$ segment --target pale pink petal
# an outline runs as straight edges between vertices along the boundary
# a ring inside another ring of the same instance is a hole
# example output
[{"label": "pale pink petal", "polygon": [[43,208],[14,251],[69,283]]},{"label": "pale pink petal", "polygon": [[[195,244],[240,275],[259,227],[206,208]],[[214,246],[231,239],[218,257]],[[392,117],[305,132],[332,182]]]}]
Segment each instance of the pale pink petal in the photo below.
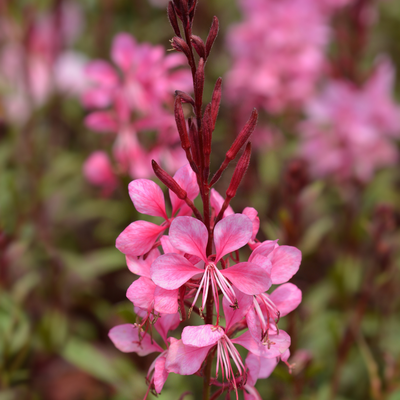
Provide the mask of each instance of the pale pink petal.
[{"label": "pale pink petal", "polygon": [[259,245],[256,248],[252,253],[249,258],[249,262],[252,262],[252,259],[257,255],[261,255],[265,257],[271,257],[271,255],[273,251],[277,246],[278,248],[277,240],[273,241],[268,240],[263,242]]},{"label": "pale pink petal", "polygon": [[158,216],[162,217],[167,220],[168,218],[166,214],[165,207],[165,202],[163,193],[160,187],[154,182],[150,180],[146,179],[137,179],[129,183],[128,187],[130,196],[133,203],[138,212],[148,215],[154,216]]},{"label": "pale pink petal", "polygon": [[288,362],[288,360],[291,354],[289,349],[287,350],[282,354],[281,359],[284,362]]},{"label": "pale pink petal", "polygon": [[273,285],[274,284],[279,284],[287,282],[298,270],[301,262],[301,252],[297,248],[290,246],[279,246],[274,250],[271,261],[273,265],[271,275]]},{"label": "pale pink petal", "polygon": [[230,304],[224,296],[223,301],[223,305],[224,313],[226,321],[226,330],[228,330],[236,323],[241,321],[245,316],[253,303],[253,296],[245,294],[239,290],[235,287],[233,287],[238,301],[238,309],[233,309]]},{"label": "pale pink petal", "polygon": [[253,231],[251,239],[254,240],[259,230],[260,225],[260,221],[259,219],[257,210],[251,207],[247,207],[243,210],[242,214],[243,214],[249,217],[253,224]]},{"label": "pale pink petal", "polygon": [[208,238],[208,232],[206,226],[200,221],[194,218],[186,216],[180,217],[173,220],[170,227],[169,235],[172,246],[186,253],[200,257],[203,261],[207,261],[206,249]]},{"label": "pale pink petal", "polygon": [[261,340],[262,336],[262,332],[261,325],[260,321],[255,312],[254,308],[251,308],[246,315],[246,322],[249,329],[249,331],[254,339],[254,340],[259,341]]},{"label": "pale pink petal", "polygon": [[156,225],[146,221],[135,221],[128,226],[118,237],[116,240],[116,246],[123,254],[140,256],[151,250],[152,247],[158,237],[166,228],[166,227]]},{"label": "pale pink petal", "polygon": [[127,255],[126,258],[127,265],[130,271],[135,274],[141,276],[145,277],[150,278],[150,267],[153,261],[160,255],[160,251],[156,248],[151,250],[144,260],[143,257],[139,257],[130,255]]},{"label": "pale pink petal", "polygon": [[101,60],[96,60],[89,63],[85,68],[85,72],[88,79],[104,87],[113,87],[117,85],[119,80],[118,76],[116,72],[112,66],[108,62]]},{"label": "pale pink petal", "polygon": [[115,37],[113,41],[111,53],[111,57],[114,62],[122,71],[127,72],[131,68],[133,59],[136,53],[136,44],[132,36],[126,33],[120,33]]},{"label": "pale pink petal", "polygon": [[151,277],[155,284],[165,289],[170,290],[178,289],[190,279],[194,276],[203,272],[197,268],[181,255],[170,253],[158,257],[153,263],[151,267]]},{"label": "pale pink petal", "polygon": [[145,277],[141,277],[132,283],[128,289],[126,295],[129,300],[136,306],[150,311],[153,307],[154,293],[156,286],[150,279]]},{"label": "pale pink petal", "polygon": [[251,257],[251,261],[249,258],[249,262],[250,262],[257,265],[261,268],[270,276],[271,276],[272,268],[272,263],[270,260],[270,258],[268,258],[260,254],[256,254],[255,256]]},{"label": "pale pink petal", "polygon": [[269,349],[267,345],[262,345],[261,341],[256,341],[248,330],[240,336],[231,341],[242,346],[254,354],[266,358],[271,358],[280,356],[289,348],[290,344],[290,338],[288,334],[284,331],[280,330],[278,335],[271,331],[269,333],[269,337],[271,344]]},{"label": "pale pink petal", "polygon": [[260,357],[250,352],[249,352],[245,362],[245,367],[248,369],[247,382],[248,385],[253,386],[255,385],[258,379],[260,368]]},{"label": "pale pink petal", "polygon": [[83,105],[87,108],[104,108],[109,106],[112,102],[112,91],[108,89],[100,88],[90,88],[86,92],[82,94],[81,99]]},{"label": "pale pink petal", "polygon": [[178,310],[178,289],[174,290],[167,290],[160,287],[156,286],[154,294],[154,307],[155,311],[162,313],[169,314],[175,314]]},{"label": "pale pink petal", "polygon": [[180,251],[174,248],[171,243],[168,235],[163,235],[161,239],[160,238],[162,248],[164,253],[164,254],[173,253],[180,253]]},{"label": "pale pink petal", "polygon": [[87,128],[94,131],[104,133],[110,132],[114,133],[118,131],[118,126],[117,122],[114,117],[113,114],[107,111],[97,111],[93,112],[86,116],[84,123]]},{"label": "pale pink petal", "polygon": [[168,372],[173,372],[177,374],[184,375],[191,375],[197,372],[200,368],[207,355],[209,350],[214,346],[200,347],[187,346],[183,344],[182,340],[179,340],[172,343],[171,344],[168,350],[166,363],[165,365]]},{"label": "pale pink petal", "polygon": [[157,320],[154,326],[157,331],[161,336],[166,344],[168,340],[167,337],[168,332],[175,329],[179,326],[180,322],[180,316],[178,312],[174,314],[161,314],[161,315]]},{"label": "pale pink petal", "polygon": [[162,355],[157,358],[155,362],[154,381],[155,389],[158,394],[161,393],[163,387],[168,377],[168,373],[165,367],[166,361],[166,355]]},{"label": "pale pink petal", "polygon": [[[189,199],[193,201],[197,197],[199,190],[196,175],[191,168],[189,164],[186,164],[177,171],[173,177],[183,190],[185,190]],[[174,216],[176,212],[180,209],[178,216],[192,215],[192,211],[189,206],[187,206],[185,201],[178,198],[175,193],[169,190],[169,195],[171,200],[172,208],[172,215]]]},{"label": "pale pink petal", "polygon": [[154,352],[163,352],[163,349],[154,341],[152,339],[149,335],[145,335],[140,341],[138,328],[131,324],[125,324],[123,325],[119,325],[111,329],[109,333],[109,336],[111,340],[118,349],[123,352],[135,352],[140,356],[144,356]]},{"label": "pale pink petal", "polygon": [[188,326],[183,329],[182,336],[182,342],[186,345],[197,347],[204,347],[216,344],[225,334],[222,328],[207,324],[208,325],[196,326]]},{"label": "pale pink petal", "polygon": [[287,283],[280,286],[269,295],[269,297],[274,303],[278,309],[281,317],[286,315],[298,307],[302,300],[302,292],[295,284]]},{"label": "pale pink petal", "polygon": [[104,188],[107,193],[111,193],[116,187],[118,182],[113,170],[110,160],[108,156],[105,152],[101,151],[96,151],[91,154],[85,162],[83,166],[83,173],[85,177],[90,183]]},{"label": "pale pink petal", "polygon": [[[224,198],[214,189],[212,187],[210,195],[210,204],[212,208],[213,208],[216,215],[218,215],[221,209],[224,202]],[[234,212],[231,206],[228,206],[224,213],[223,218],[224,218],[235,213]]]},{"label": "pale pink petal", "polygon": [[261,396],[257,390],[253,387],[248,384],[246,384],[244,388],[244,400],[263,400],[261,397]]},{"label": "pale pink petal", "polygon": [[241,291],[246,294],[251,295],[259,294],[264,292],[270,288],[271,284],[271,279],[269,275],[261,268],[257,265],[248,262],[244,262],[235,265],[224,270],[219,271],[227,278]]},{"label": "pale pink petal", "polygon": [[[260,368],[258,378],[260,379],[264,379],[269,377],[272,373],[278,364],[279,363],[279,359],[278,357],[274,358],[261,358],[260,356]],[[285,354],[289,351],[287,350],[286,350]]]},{"label": "pale pink petal", "polygon": [[225,255],[242,247],[248,243],[252,235],[253,228],[251,220],[247,216],[240,214],[234,214],[223,219],[217,223],[214,229],[214,240],[216,251],[216,263]]}]

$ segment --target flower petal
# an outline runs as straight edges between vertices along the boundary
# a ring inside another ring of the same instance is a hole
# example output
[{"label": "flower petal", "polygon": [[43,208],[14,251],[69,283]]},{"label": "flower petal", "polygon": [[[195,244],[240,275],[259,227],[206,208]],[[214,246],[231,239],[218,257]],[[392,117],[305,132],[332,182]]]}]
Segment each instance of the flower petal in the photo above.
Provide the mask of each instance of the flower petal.
[{"label": "flower petal", "polygon": [[272,300],[280,312],[280,316],[282,317],[286,315],[298,307],[302,300],[302,293],[300,289],[295,285],[291,283],[287,283],[280,286],[269,295],[270,300]]},{"label": "flower petal", "polygon": [[247,380],[247,384],[251,385],[249,386],[254,386],[257,382],[260,369],[260,357],[250,352],[249,352],[247,357],[246,358],[245,365],[248,370]]},{"label": "flower petal", "polygon": [[207,324],[208,325],[196,326],[188,326],[183,329],[182,336],[182,342],[186,345],[197,347],[203,347],[207,346],[214,345],[223,337],[225,333],[222,328]]},{"label": "flower petal", "polygon": [[302,256],[301,251],[294,247],[290,246],[278,246],[273,252],[271,261],[272,263],[272,269],[271,276],[273,284],[279,284],[287,282],[298,270],[300,265]]},{"label": "flower petal", "polygon": [[[278,364],[279,363],[279,359],[278,357],[274,358],[261,358],[260,356],[260,368],[258,378],[260,379],[264,379],[269,377],[272,373]],[[286,350],[285,354],[288,350]]]},{"label": "flower petal", "polygon": [[[210,197],[210,204],[213,209],[215,214],[218,215],[221,209],[224,202],[224,198],[214,189],[212,187]],[[231,215],[235,214],[231,206],[228,206],[223,215],[223,219],[230,215]]]},{"label": "flower petal", "polygon": [[85,68],[85,73],[88,79],[98,84],[103,87],[113,87],[117,85],[119,81],[118,75],[112,65],[105,61],[101,60],[94,60],[88,64]]},{"label": "flower petal", "polygon": [[177,374],[184,375],[191,375],[195,373],[199,370],[209,351],[213,346],[200,347],[187,346],[183,344],[182,340],[172,342],[168,350],[166,362],[165,366],[168,372],[173,372]]},{"label": "flower petal", "polygon": [[150,311],[153,308],[154,294],[156,286],[150,279],[145,277],[141,277],[132,283],[128,289],[126,295],[129,300],[136,306]]},{"label": "flower petal", "polygon": [[[179,184],[182,189],[186,191],[188,198],[193,201],[197,197],[199,190],[196,175],[188,163],[177,171],[173,177],[175,181]],[[180,209],[178,216],[192,215],[192,211],[189,206],[187,206],[185,201],[178,198],[175,193],[169,190],[169,195],[171,200],[172,208],[172,217]]]},{"label": "flower petal", "polygon": [[120,234],[116,240],[116,248],[126,255],[134,255],[139,256],[149,252],[158,237],[166,228],[146,221],[136,221],[132,223]]},{"label": "flower petal", "polygon": [[254,240],[259,230],[260,224],[260,219],[259,219],[257,210],[251,207],[247,207],[243,210],[242,214],[243,214],[249,217],[252,222],[253,226],[253,231],[251,239]]},{"label": "flower petal", "polygon": [[169,314],[173,314],[178,312],[178,295],[179,293],[178,289],[174,290],[167,290],[160,287],[156,286],[154,293],[154,307],[155,311],[162,313]]},{"label": "flower petal", "polygon": [[166,355],[162,355],[157,358],[155,362],[154,381],[155,389],[158,394],[161,393],[163,387],[168,377],[168,372],[165,367],[166,361]]},{"label": "flower petal", "polygon": [[105,133],[110,132],[114,133],[118,132],[118,124],[116,120],[114,115],[110,112],[106,111],[96,111],[89,114],[85,117],[84,123],[87,128],[96,132]]},{"label": "flower petal", "polygon": [[112,45],[111,53],[111,57],[113,61],[122,71],[127,72],[131,67],[136,48],[135,42],[132,36],[126,33],[119,33],[114,39]]},{"label": "flower petal", "polygon": [[167,335],[170,330],[173,330],[177,328],[180,323],[180,316],[178,312],[174,314],[161,314],[161,315],[157,320],[154,326],[158,333],[160,334],[166,344],[167,342]]},{"label": "flower petal", "polygon": [[242,247],[248,243],[252,236],[253,226],[251,221],[247,216],[240,214],[234,214],[223,219],[217,223],[214,229],[214,240],[216,251],[216,263],[225,255]]},{"label": "flower petal", "polygon": [[126,324],[122,325],[119,325],[111,329],[109,333],[110,338],[114,344],[120,351],[125,352],[135,352],[140,356],[144,356],[154,352],[163,352],[163,350],[157,343],[153,341],[150,335],[145,335],[140,342],[138,327],[137,329],[133,324]]},{"label": "flower petal", "polygon": [[150,279],[150,267],[152,263],[156,258],[160,256],[160,252],[157,248],[152,250],[151,250],[146,258],[128,255],[126,257],[127,266],[131,272],[137,275],[146,277]]},{"label": "flower petal", "polygon": [[280,356],[289,348],[290,344],[290,338],[288,334],[284,331],[280,330],[278,335],[270,331],[269,338],[271,343],[269,349],[267,345],[264,345],[259,341],[254,340],[254,339],[249,331],[246,332],[240,336],[231,341],[242,346],[254,354],[266,358],[271,358]]},{"label": "flower petal", "polygon": [[151,267],[151,277],[155,284],[165,289],[170,290],[177,289],[194,276],[203,272],[197,268],[181,255],[170,253],[158,257],[153,263]]},{"label": "flower petal", "polygon": [[241,291],[246,294],[251,295],[259,294],[264,292],[270,288],[271,284],[271,279],[269,275],[261,268],[257,265],[247,262],[242,262],[226,269],[219,271],[227,278]]},{"label": "flower petal", "polygon": [[186,216],[178,217],[171,223],[169,234],[171,244],[176,248],[186,253],[200,257],[203,261],[207,261],[206,249],[208,238],[208,232],[206,226],[200,221],[194,218]]},{"label": "flower petal", "polygon": [[226,332],[236,323],[242,320],[245,316],[253,303],[253,296],[245,294],[239,290],[235,287],[233,287],[238,301],[238,309],[233,309],[230,304],[224,296],[223,301],[223,305],[224,313],[226,321]]},{"label": "flower petal", "polygon": [[277,240],[273,241],[269,240],[263,242],[258,246],[256,248],[252,253],[249,258],[249,262],[252,262],[253,258],[257,255],[261,255],[265,257],[271,257],[271,254],[276,247],[278,247]]},{"label": "flower petal", "polygon": [[166,214],[165,207],[165,202],[163,193],[160,187],[154,182],[150,180],[146,179],[137,179],[129,183],[129,194],[132,201],[137,211],[143,214],[154,216],[158,216],[162,217],[167,220],[168,218]]}]

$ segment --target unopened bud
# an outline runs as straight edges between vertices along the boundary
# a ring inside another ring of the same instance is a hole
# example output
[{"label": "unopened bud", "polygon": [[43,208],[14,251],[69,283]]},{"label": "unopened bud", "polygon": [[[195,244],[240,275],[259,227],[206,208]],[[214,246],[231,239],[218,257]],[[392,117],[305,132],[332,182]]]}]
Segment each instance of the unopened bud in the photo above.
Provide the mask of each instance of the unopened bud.
[{"label": "unopened bud", "polygon": [[205,47],[206,49],[206,59],[209,55],[212,47],[218,34],[219,28],[219,22],[216,16],[214,16],[212,24],[207,38]]},{"label": "unopened bud", "polygon": [[170,23],[175,33],[178,37],[182,37],[180,31],[179,25],[177,19],[176,10],[175,12],[175,7],[172,1],[171,0],[168,4],[167,12]]},{"label": "unopened bud", "polygon": [[155,160],[152,160],[152,167],[155,174],[160,180],[163,183],[173,192],[177,195],[178,198],[182,200],[186,199],[187,195],[186,191],[180,187],[178,183],[165,171],[159,166]]},{"label": "unopened bud", "polygon": [[195,100],[196,114],[199,115],[201,114],[202,102],[205,77],[204,70],[204,59],[200,58],[198,66],[195,77],[194,88]]},{"label": "unopened bud", "polygon": [[177,36],[176,36],[171,39],[171,44],[172,48],[180,52],[182,52],[187,56],[185,57],[190,58],[190,51],[189,47],[185,41],[181,38]]},{"label": "unopened bud", "polygon": [[192,105],[193,107],[195,104],[194,99],[188,94],[182,91],[178,90],[176,90],[175,93],[175,95],[180,97],[182,101],[182,103],[188,103]]},{"label": "unopened bud", "polygon": [[182,147],[185,151],[190,148],[190,143],[187,130],[186,123],[184,116],[182,105],[182,101],[180,96],[176,96],[175,101],[174,109],[175,119]]},{"label": "unopened bud", "polygon": [[251,144],[250,141],[247,145],[245,150],[239,160],[234,171],[232,178],[226,193],[227,198],[233,198],[236,194],[238,188],[248,168],[250,162],[251,152]]},{"label": "unopened bud", "polygon": [[211,111],[212,131],[213,129],[214,131],[216,122],[218,115],[220,104],[222,93],[222,87],[221,89],[222,83],[222,78],[218,78],[218,79],[215,85],[212,97],[211,106]]},{"label": "unopened bud", "polygon": [[226,159],[231,160],[235,158],[237,154],[250,137],[254,130],[256,126],[258,117],[258,113],[256,109],[254,109],[249,119],[244,127],[235,140],[226,154]]},{"label": "unopened bud", "polygon": [[192,34],[191,39],[193,46],[198,54],[201,58],[206,59],[206,50],[205,45],[203,41],[199,36],[193,35]]}]

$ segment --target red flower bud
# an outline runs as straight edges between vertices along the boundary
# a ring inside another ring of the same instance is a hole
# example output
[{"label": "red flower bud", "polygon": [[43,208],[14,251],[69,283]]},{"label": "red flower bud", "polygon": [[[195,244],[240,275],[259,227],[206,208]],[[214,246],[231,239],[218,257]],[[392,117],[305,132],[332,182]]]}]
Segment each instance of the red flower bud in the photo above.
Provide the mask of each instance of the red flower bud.
[{"label": "red flower bud", "polygon": [[212,24],[207,38],[205,48],[206,46],[206,58],[209,56],[211,49],[218,34],[219,28],[219,22],[216,16],[214,16]]}]

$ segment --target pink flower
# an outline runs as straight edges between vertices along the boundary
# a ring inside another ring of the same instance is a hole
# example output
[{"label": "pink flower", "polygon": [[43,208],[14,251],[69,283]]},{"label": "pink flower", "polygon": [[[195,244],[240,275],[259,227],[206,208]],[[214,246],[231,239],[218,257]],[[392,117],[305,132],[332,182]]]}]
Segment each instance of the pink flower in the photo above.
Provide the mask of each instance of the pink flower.
[{"label": "pink flower", "polygon": [[126,259],[128,267],[134,274],[140,275],[139,279],[133,282],[127,291],[127,298],[137,307],[141,308],[147,312],[146,318],[154,312],[154,311],[158,313],[173,314],[178,313],[178,290],[166,290],[158,286],[156,286],[150,278],[150,266],[160,255],[159,249],[155,249],[150,252],[146,258],[127,255]]},{"label": "pink flower", "polygon": [[218,290],[220,290],[231,306],[236,309],[238,307],[237,300],[237,294],[232,285],[236,286],[239,291],[251,295],[262,293],[270,287],[271,281],[267,272],[261,267],[250,262],[243,262],[222,270],[218,269],[217,264],[226,255],[242,247],[249,242],[252,235],[253,227],[249,218],[244,215],[235,214],[227,217],[218,222],[214,229],[214,242],[216,254],[210,257],[206,257],[206,249],[208,238],[208,230],[202,222],[191,217],[178,217],[171,224],[169,235],[170,242],[175,248],[185,253],[199,258],[204,263],[203,267],[199,267],[180,254],[165,254],[157,258],[151,265],[151,277],[155,284],[165,289],[170,290],[178,289],[191,279],[197,277],[200,281],[192,305],[194,306],[202,290],[203,296],[201,311],[204,309],[209,290],[211,290],[217,310],[217,326],[219,319],[219,297]]},{"label": "pink flower", "polygon": [[[139,212],[144,214],[163,218],[164,222],[161,226],[145,221],[137,221],[130,224],[118,237],[116,241],[116,247],[124,254],[137,256],[145,254],[150,251],[159,236],[169,227],[175,216],[187,215],[191,215],[192,211],[183,200],[180,200],[171,190],[169,194],[172,206],[172,211],[170,219],[166,213],[164,196],[162,191],[159,186],[152,181],[144,179],[133,180],[129,185],[129,193],[135,207]],[[196,176],[188,164],[178,170],[174,176],[175,181],[186,191],[189,199],[194,200],[197,196],[199,192]]]},{"label": "pink flower", "polygon": [[85,177],[91,184],[102,187],[104,195],[108,195],[114,190],[117,185],[117,180],[112,168],[108,155],[102,151],[96,151],[90,155],[83,165],[83,173]]},{"label": "pink flower", "polygon": [[[190,84],[190,73],[186,70],[176,69],[186,63],[182,54],[165,55],[164,49],[160,46],[153,46],[147,43],[139,44],[130,34],[122,33],[114,38],[111,51],[111,57],[117,69],[107,61],[95,60],[88,64],[86,70],[92,84],[82,97],[82,101],[85,106],[96,110],[89,113],[85,119],[85,123],[88,128],[100,133],[117,133],[117,138],[113,150],[120,172],[126,173],[135,178],[146,178],[152,175],[151,164],[152,159],[164,165],[167,170],[174,171],[185,163],[183,152],[178,144],[178,136],[173,116],[166,107],[172,105],[174,89],[189,90]],[[155,131],[158,135],[150,140],[139,139],[151,135]]]},{"label": "pink flower", "polygon": [[[291,107],[299,108],[313,95],[316,83],[324,69],[325,59],[324,52],[329,36],[329,30],[325,16],[312,0],[290,0],[272,1],[247,0],[239,2],[245,14],[244,21],[234,26],[230,31],[228,37],[228,43],[233,59],[233,65],[227,76],[226,82],[228,95],[234,103],[238,103],[246,95],[246,104],[262,108],[270,112],[277,113],[282,112],[284,108]],[[243,104],[241,109],[245,114],[249,110],[243,110]]]},{"label": "pink flower", "polygon": [[161,347],[148,335],[143,336],[140,331],[140,327],[130,324],[119,325],[111,329],[109,333],[109,337],[117,348],[123,352],[134,352],[141,356],[145,356],[154,352],[162,353],[153,361],[150,367],[146,378],[149,385],[148,391],[145,397],[146,398],[149,391],[153,389],[156,393],[160,393],[168,377],[168,372],[165,367],[166,358],[168,354],[169,341],[173,342],[175,339],[171,338],[167,338],[168,331],[176,328],[179,324],[179,314],[163,315],[156,321],[154,325],[156,329],[160,334],[167,347],[167,351]]},{"label": "pink flower", "polygon": [[[244,316],[251,306],[251,302],[247,296],[239,295],[238,299],[239,305],[239,310],[233,310],[225,297],[223,303],[227,324],[225,330],[220,326],[206,325],[185,327],[182,333],[182,339],[171,344],[166,362],[166,367],[169,372],[174,372],[183,375],[190,375],[196,373],[207,356],[210,350],[216,347],[217,355],[216,378],[221,370],[222,378],[229,380],[238,397],[237,389],[243,387],[246,381],[247,375],[246,369],[239,353],[234,344],[239,344],[256,355],[263,358],[269,358],[278,357],[286,351],[290,344],[290,337],[282,330],[279,335],[274,335],[274,341],[269,347],[258,344],[247,332],[235,339],[231,339],[229,332]],[[238,372],[239,378],[236,378],[232,366],[231,359]]]},{"label": "pink flower", "polygon": [[386,166],[394,164],[398,158],[398,152],[391,138],[400,136],[400,108],[393,100],[391,93],[394,82],[394,69],[387,59],[383,59],[377,65],[375,72],[365,83],[362,87],[357,87],[346,81],[332,81],[327,83],[321,94],[308,103],[307,110],[307,119],[300,126],[300,131],[302,135],[301,154],[309,163],[312,174],[317,177],[333,176],[340,180],[346,180],[354,178],[364,182],[370,180],[377,169]]}]

